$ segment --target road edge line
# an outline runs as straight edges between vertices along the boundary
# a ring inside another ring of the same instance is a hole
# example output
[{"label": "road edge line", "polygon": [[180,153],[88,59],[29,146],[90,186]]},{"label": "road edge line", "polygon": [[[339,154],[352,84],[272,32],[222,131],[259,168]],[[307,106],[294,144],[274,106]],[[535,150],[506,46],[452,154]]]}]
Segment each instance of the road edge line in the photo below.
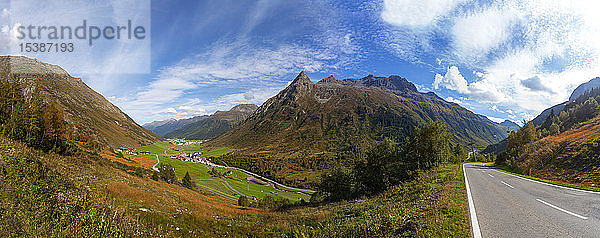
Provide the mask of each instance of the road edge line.
[{"label": "road edge line", "polygon": [[470,216],[472,232],[473,238],[482,238],[481,233],[478,222],[472,197],[470,190],[470,186],[469,185],[465,167],[466,163],[462,165],[463,169],[464,177],[468,203]]}]

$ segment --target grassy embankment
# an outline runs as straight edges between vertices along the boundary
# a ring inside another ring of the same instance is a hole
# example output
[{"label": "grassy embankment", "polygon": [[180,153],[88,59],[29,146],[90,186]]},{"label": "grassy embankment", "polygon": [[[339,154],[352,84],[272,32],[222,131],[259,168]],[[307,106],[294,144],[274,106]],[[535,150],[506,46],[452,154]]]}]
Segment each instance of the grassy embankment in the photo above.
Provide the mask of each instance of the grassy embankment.
[{"label": "grassy embankment", "polygon": [[[202,157],[217,157],[230,152],[229,148],[217,148],[212,150],[208,150],[200,144],[196,144],[184,146],[179,146],[173,145],[166,141],[147,146],[137,148],[138,151],[149,151],[158,155],[161,163],[170,164],[175,168],[176,177],[183,178],[186,172],[189,172],[190,176],[197,186],[217,192],[222,195],[235,199],[239,198],[236,191],[248,196],[253,196],[259,198],[263,198],[266,196],[274,196],[276,200],[286,198],[292,201],[298,201],[301,199],[308,201],[310,196],[293,192],[284,192],[275,190],[272,186],[263,186],[247,181],[248,175],[242,172],[235,170],[228,170],[223,168],[216,168],[217,172],[224,173],[232,171],[232,174],[224,178],[227,182],[235,191],[228,187],[223,180],[210,174],[210,169],[206,166],[202,164],[182,161],[170,158],[170,156],[179,154],[182,148],[186,153],[203,152]],[[128,158],[135,160],[146,161],[146,157],[151,156],[156,162],[155,155],[141,155],[139,156],[128,156]],[[149,168],[155,163],[144,163]]]},{"label": "grassy embankment", "polygon": [[[410,237],[470,237],[470,229],[463,172],[460,165],[445,165],[420,174],[416,180],[396,186],[377,196],[356,201],[345,201],[314,207],[303,207],[291,209],[283,212],[253,216],[247,216],[243,219],[254,218],[247,221],[249,223],[263,224],[265,230],[275,233],[285,233],[295,237],[387,237],[391,236]],[[269,223],[277,220],[277,225]]]}]

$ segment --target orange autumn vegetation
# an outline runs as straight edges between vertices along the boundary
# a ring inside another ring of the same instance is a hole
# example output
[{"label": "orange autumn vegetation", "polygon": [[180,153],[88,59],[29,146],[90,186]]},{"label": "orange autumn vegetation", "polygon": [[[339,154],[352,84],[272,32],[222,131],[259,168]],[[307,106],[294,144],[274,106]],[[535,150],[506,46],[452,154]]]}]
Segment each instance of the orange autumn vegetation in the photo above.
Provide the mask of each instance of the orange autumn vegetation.
[{"label": "orange autumn vegetation", "polygon": [[573,183],[574,184],[594,187],[600,185],[600,170],[598,144],[600,140],[600,115],[580,125],[580,127],[566,131],[557,135],[549,136],[543,138],[537,141],[524,146],[519,159],[515,161],[514,166],[526,174],[530,171],[532,176],[559,182]]}]

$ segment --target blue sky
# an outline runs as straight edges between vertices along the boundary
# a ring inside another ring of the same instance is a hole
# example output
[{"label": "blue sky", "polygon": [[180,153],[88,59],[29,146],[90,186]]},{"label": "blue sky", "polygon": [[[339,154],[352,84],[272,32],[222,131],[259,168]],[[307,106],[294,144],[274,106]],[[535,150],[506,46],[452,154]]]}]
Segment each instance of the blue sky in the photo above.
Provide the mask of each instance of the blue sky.
[{"label": "blue sky", "polygon": [[[109,70],[128,66],[132,54],[114,54],[105,56],[104,62],[109,65],[103,74],[92,73],[93,67],[71,63],[64,67],[101,93],[140,123],[170,118],[183,118],[226,110],[240,103],[260,104],[281,90],[303,69],[314,82],[332,74],[338,79],[363,77],[369,74],[381,76],[399,75],[414,83],[422,91],[433,91],[446,100],[455,102],[477,113],[485,115],[496,121],[530,119],[549,106],[565,101],[576,86],[600,75],[600,23],[599,5],[594,1],[537,1],[531,0],[503,1],[432,0],[335,1],[321,0],[310,1],[280,0],[236,1],[220,0],[170,1],[151,1],[151,65],[149,73],[122,74]],[[0,17],[10,16],[10,4],[4,3]],[[2,33],[8,35],[11,28],[3,26]]]}]

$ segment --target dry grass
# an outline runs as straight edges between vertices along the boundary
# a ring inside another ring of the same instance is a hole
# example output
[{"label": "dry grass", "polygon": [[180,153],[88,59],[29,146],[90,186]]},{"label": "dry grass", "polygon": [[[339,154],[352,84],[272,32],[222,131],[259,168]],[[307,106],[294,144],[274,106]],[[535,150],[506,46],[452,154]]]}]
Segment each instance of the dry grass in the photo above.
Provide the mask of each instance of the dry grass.
[{"label": "dry grass", "polygon": [[521,158],[515,162],[516,167],[521,174],[537,177],[543,179],[561,183],[567,183],[584,186],[595,187],[600,185],[600,165],[597,157],[598,153],[595,148],[598,140],[600,140],[600,115],[575,128],[557,135],[545,137],[536,142],[526,145],[521,154]]}]

